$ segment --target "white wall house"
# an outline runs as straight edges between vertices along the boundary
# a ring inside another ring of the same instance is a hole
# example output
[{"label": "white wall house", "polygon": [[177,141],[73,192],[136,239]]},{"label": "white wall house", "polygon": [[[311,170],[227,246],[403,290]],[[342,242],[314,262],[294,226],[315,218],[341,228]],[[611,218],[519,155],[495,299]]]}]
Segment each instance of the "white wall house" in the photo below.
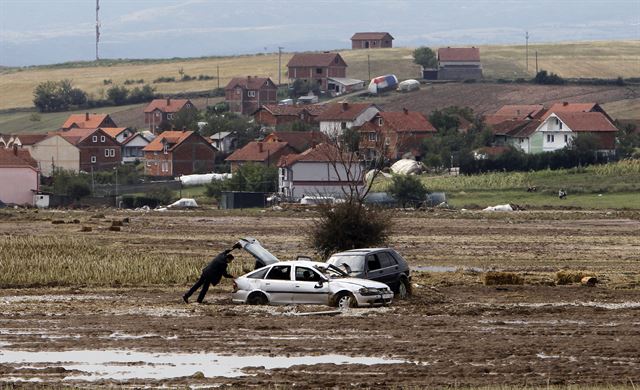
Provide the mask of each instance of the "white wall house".
[{"label": "white wall house", "polygon": [[214,147],[219,151],[223,153],[228,153],[232,152],[235,148],[236,143],[236,139],[235,132],[219,132],[214,134],[209,137]]},{"label": "white wall house", "polygon": [[293,154],[282,158],[279,168],[279,192],[283,197],[297,200],[306,195],[311,196],[331,196],[339,198],[344,198],[351,185],[363,186],[364,168],[360,162],[355,160],[351,163],[343,163],[337,162],[333,163],[336,159],[335,149],[326,144],[321,144],[300,154]]},{"label": "white wall house", "polygon": [[320,131],[332,138],[341,135],[347,129],[354,127],[358,127],[362,125],[373,118],[377,113],[381,111],[376,105],[365,103],[337,103],[329,106],[324,112],[319,115],[317,119],[319,123]]},{"label": "white wall house", "polygon": [[75,172],[79,172],[80,158],[80,150],[63,137],[57,134],[18,134],[10,137],[5,146],[10,149],[15,146],[21,149],[27,150],[32,158],[37,161],[40,172],[43,176],[51,176],[54,169],[59,168]]},{"label": "white wall house", "polygon": [[155,137],[150,139],[146,136],[141,133],[136,133],[135,135],[131,136],[122,143],[122,162],[127,163],[133,163],[137,160],[139,161],[144,160],[144,153],[143,148],[149,144]]}]

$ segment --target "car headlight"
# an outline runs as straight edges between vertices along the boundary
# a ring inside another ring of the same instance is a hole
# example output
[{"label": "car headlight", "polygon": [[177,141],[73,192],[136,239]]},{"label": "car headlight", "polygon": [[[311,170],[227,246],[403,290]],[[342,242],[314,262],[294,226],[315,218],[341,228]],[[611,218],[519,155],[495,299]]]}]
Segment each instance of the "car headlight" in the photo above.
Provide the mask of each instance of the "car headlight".
[{"label": "car headlight", "polygon": [[359,290],[359,293],[364,296],[377,295],[383,294],[385,289],[372,288],[366,287],[364,287]]}]

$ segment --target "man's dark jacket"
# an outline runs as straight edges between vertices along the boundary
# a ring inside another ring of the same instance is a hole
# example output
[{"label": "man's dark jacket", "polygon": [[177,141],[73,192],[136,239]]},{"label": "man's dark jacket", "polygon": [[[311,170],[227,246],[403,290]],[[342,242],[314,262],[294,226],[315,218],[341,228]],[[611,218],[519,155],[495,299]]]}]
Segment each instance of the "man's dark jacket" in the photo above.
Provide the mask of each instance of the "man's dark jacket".
[{"label": "man's dark jacket", "polygon": [[219,254],[203,269],[202,274],[209,280],[211,284],[215,285],[219,283],[222,277],[233,278],[227,271],[227,266],[228,264],[226,260],[227,254],[231,251],[225,250]]}]

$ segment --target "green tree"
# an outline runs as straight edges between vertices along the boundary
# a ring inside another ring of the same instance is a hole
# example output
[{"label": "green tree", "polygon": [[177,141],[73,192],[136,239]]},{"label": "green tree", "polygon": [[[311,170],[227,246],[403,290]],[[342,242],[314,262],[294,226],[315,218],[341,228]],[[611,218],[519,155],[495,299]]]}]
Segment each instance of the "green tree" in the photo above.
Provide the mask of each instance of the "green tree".
[{"label": "green tree", "polygon": [[219,198],[222,191],[238,191],[261,192],[276,192],[277,188],[278,172],[278,168],[272,166],[268,167],[262,164],[256,163],[248,163],[243,165],[234,173],[230,179],[214,181],[206,185],[206,193],[208,197]]},{"label": "green tree", "polygon": [[91,194],[90,181],[89,175],[85,173],[76,173],[72,171],[61,169],[55,169],[52,175],[52,185],[54,194],[68,196],[76,200],[80,200],[81,198]]},{"label": "green tree", "polygon": [[616,147],[616,152],[619,158],[624,158],[631,157],[638,153],[637,149],[640,148],[640,133],[636,131],[636,125],[632,124],[621,125],[620,123],[616,123],[617,127],[618,127]]},{"label": "green tree", "polygon": [[540,70],[536,75],[532,81],[537,84],[554,85],[560,85],[565,84],[565,80],[557,74],[553,73],[549,73],[545,70]]},{"label": "green tree", "polygon": [[433,50],[427,47],[420,47],[415,49],[413,53],[414,63],[420,65],[425,68],[437,68],[437,59],[435,54]]},{"label": "green tree", "polygon": [[417,176],[409,175],[394,175],[390,186],[388,190],[391,195],[404,207],[409,204],[410,205],[417,206],[424,201],[428,191],[422,182]]},{"label": "green tree", "polygon": [[107,90],[107,99],[111,102],[116,106],[125,104],[127,102],[129,91],[126,87],[114,85]]},{"label": "green tree", "polygon": [[302,96],[308,95],[312,91],[316,96],[320,95],[320,86],[316,83],[309,81],[300,79],[296,79],[290,88],[290,98],[296,98]]},{"label": "green tree", "polygon": [[175,114],[173,119],[171,121],[171,126],[176,129],[179,130],[185,129],[190,130],[198,130],[198,126],[197,123],[201,120],[200,112],[195,108],[191,108],[189,109],[185,108]]}]

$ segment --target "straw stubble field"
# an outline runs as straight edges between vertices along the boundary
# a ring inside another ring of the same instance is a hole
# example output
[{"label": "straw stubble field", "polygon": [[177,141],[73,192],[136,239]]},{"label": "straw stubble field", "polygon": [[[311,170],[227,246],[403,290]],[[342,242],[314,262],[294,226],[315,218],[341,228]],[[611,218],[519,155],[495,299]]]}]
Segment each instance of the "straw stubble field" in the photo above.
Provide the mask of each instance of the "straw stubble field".
[{"label": "straw stubble field", "polygon": [[[257,237],[275,254],[282,258],[311,253],[303,237],[314,216],[312,212],[225,212],[213,210],[196,212],[142,213],[107,212],[105,217],[94,212],[1,212],[0,223],[0,346],[7,351],[133,350],[167,354],[199,352],[263,357],[251,368],[245,367],[238,376],[185,373],[183,377],[125,380],[129,385],[230,385],[241,389],[249,386],[279,388],[387,388],[435,386],[564,386],[568,385],[629,387],[638,382],[640,326],[640,215],[636,212],[522,212],[498,215],[479,213],[394,211],[391,244],[408,259],[413,268],[443,266],[458,268],[458,272],[414,272],[414,297],[386,308],[349,310],[335,317],[296,316],[319,309],[311,306],[263,307],[231,305],[229,279],[211,290],[206,305],[184,305],[179,298],[209,258],[245,235]],[[0,379],[37,377],[46,382],[59,382],[79,374],[59,361],[28,366],[18,362],[0,363]],[[341,365],[339,357],[324,363],[269,368],[268,358],[324,357],[332,355],[394,359],[393,363]],[[490,286],[481,283],[486,270],[514,273],[522,284]],[[596,276],[601,282],[592,288],[577,284],[555,285],[558,275],[562,284],[572,271]],[[230,272],[237,275],[253,264],[248,255],[240,253]],[[107,231],[112,220],[130,219],[120,232]],[[89,386],[123,384],[109,378]],[[65,384],[88,384],[78,379],[67,379]],[[81,226],[92,226],[92,232],[80,233]]]}]

